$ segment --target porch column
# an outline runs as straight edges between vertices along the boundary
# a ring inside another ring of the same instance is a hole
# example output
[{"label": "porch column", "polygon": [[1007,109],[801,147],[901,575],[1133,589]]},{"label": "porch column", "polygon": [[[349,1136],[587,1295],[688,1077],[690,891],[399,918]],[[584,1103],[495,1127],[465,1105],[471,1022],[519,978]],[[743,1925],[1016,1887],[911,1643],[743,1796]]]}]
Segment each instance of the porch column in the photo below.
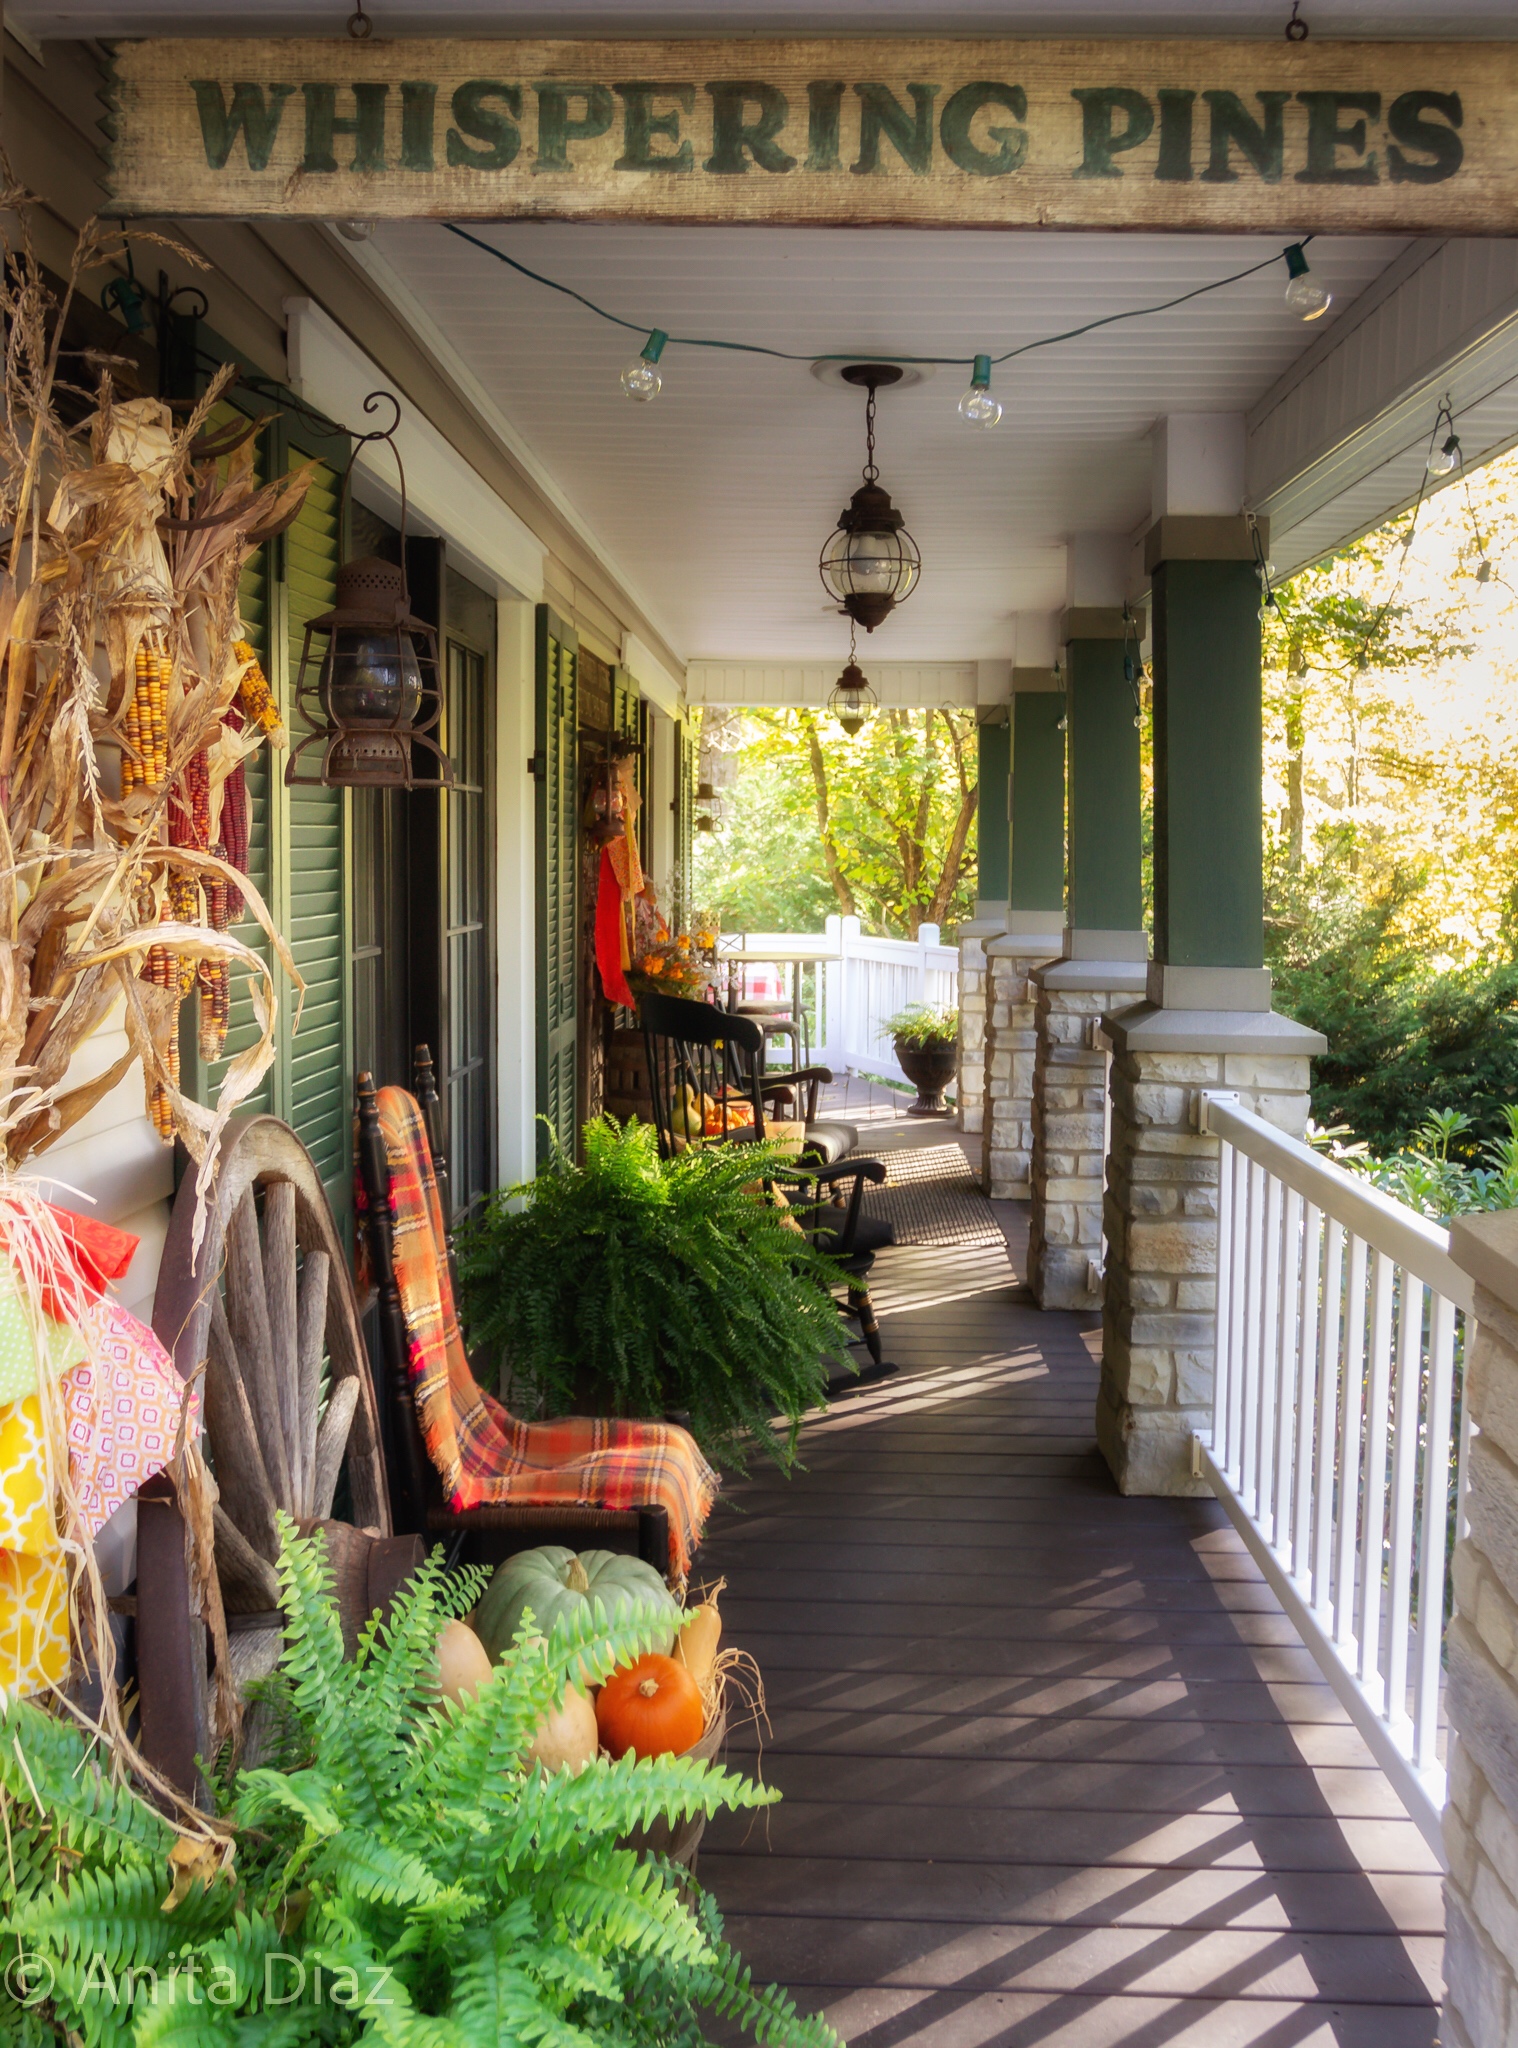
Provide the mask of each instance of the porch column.
[{"label": "porch column", "polygon": [[[1106,1144],[1107,1052],[1092,1044],[1092,1028],[1105,1013],[1133,1003],[1145,993],[1147,942],[1142,926],[1142,800],[1136,676],[1145,615],[1127,612],[1121,601],[1129,545],[1124,541],[1104,548],[1114,571],[1113,605],[1071,605],[1064,620],[1068,779],[1069,890],[1062,958],[1033,970],[1036,1041],[1034,1077],[1029,1283],[1041,1307],[1086,1310],[1101,1308],[1103,1297],[1103,1202]],[[1072,595],[1084,595],[1074,574],[1090,551],[1072,541]]]},{"label": "porch column", "polygon": [[1009,870],[1010,776],[1010,716],[1007,704],[984,707],[978,714],[977,886],[974,918],[959,928],[958,1008],[959,1012],[957,1095],[960,1129],[969,1133],[982,1131],[985,1076],[986,977],[985,941],[1005,932]]},{"label": "porch column", "polygon": [[1311,1055],[1326,1049],[1322,1036],[1270,1011],[1270,976],[1263,964],[1260,599],[1251,529],[1242,514],[1244,433],[1238,416],[1191,416],[1162,422],[1156,436],[1154,520],[1144,546],[1154,614],[1155,956],[1148,970],[1146,1000],[1106,1019],[1113,1046],[1103,1363],[1097,1418],[1098,1441],[1124,1493],[1202,1492],[1190,1473],[1189,1436],[1210,1424],[1216,1332],[1218,1144],[1196,1130],[1196,1098],[1202,1088],[1235,1088],[1245,1106],[1297,1135],[1306,1123]]},{"label": "porch column", "polygon": [[1468,1533],[1456,1542],[1453,1561],[1455,1604],[1448,1634],[1449,1795],[1443,1823],[1449,1870],[1446,1880],[1445,2004],[1440,2038],[1451,2048],[1508,2048],[1518,2034],[1518,1211],[1456,1219],[1451,1228],[1451,1253],[1475,1281],[1476,1328],[1468,1331],[1464,1391],[1477,1430],[1469,1453]]},{"label": "porch column", "polygon": [[984,943],[988,978],[982,1184],[993,1199],[1026,1199],[1031,1192],[1032,1110],[1035,1039],[1031,969],[1056,953],[1064,923],[1064,696],[1056,668],[1014,669],[1010,711],[1011,801],[1007,930]]}]

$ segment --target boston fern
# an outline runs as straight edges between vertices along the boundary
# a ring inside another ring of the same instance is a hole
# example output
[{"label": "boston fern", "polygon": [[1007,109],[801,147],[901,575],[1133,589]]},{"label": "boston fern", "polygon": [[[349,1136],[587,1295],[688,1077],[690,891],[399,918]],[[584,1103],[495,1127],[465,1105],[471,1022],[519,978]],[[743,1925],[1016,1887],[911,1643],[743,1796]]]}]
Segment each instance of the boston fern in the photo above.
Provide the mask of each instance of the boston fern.
[{"label": "boston fern", "polygon": [[599,1760],[577,1775],[524,1770],[522,1755],[579,1664],[599,1678],[650,1645],[665,1624],[652,1607],[610,1625],[598,1609],[537,1639],[524,1626],[515,1651],[461,1708],[438,1703],[435,1647],[442,1624],[477,1599],[484,1574],[446,1575],[434,1556],[347,1663],[323,1552],[284,1521],[281,1574],[287,1653],[264,1698],[284,1766],[228,1770],[220,1790],[231,1855],[204,1851],[104,1770],[82,1732],[21,1701],[0,1721],[0,1778],[9,1905],[0,1924],[0,2039],[38,2048],[82,2041],[90,2048],[338,2048],[357,2041],[411,2048],[700,2048],[704,2013],[784,2048],[840,2048],[826,2024],[800,2018],[784,1993],[758,1988],[723,1939],[715,1908],[683,1870],[617,1845],[651,1820],[768,1804],[776,1795],[709,1764],[677,1758]]},{"label": "boston fern", "polygon": [[695,1148],[661,1162],[653,1127],[601,1118],[585,1126],[583,1166],[560,1154],[534,1182],[496,1195],[482,1221],[459,1237],[460,1289],[469,1339],[542,1399],[548,1411],[561,1414],[589,1396],[626,1416],[688,1413],[692,1432],[710,1457],[742,1467],[748,1442],[758,1440],[784,1465],[793,1457],[798,1419],[824,1397],[828,1359],[845,1357],[846,1330],[830,1295],[839,1274],[755,1188],[761,1174],[785,1168],[782,1148],[742,1144]]}]

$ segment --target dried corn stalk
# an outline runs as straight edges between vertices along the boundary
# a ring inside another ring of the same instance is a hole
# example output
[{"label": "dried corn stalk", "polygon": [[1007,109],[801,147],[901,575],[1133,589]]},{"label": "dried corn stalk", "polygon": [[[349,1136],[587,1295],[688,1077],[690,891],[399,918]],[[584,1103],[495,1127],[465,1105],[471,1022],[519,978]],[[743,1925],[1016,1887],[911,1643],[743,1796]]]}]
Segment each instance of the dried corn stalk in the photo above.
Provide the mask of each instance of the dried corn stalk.
[{"label": "dried corn stalk", "polygon": [[[234,372],[223,371],[184,421],[157,400],[117,401],[105,368],[88,394],[58,378],[63,316],[84,273],[120,252],[124,231],[96,223],[84,230],[62,305],[52,303],[26,233],[26,195],[6,189],[0,207],[20,222],[16,244],[1,244],[0,310],[7,332],[4,420],[0,420],[0,520],[7,529],[0,580],[0,1139],[9,1168],[57,1140],[140,1060],[149,1112],[163,1138],[183,1137],[208,1186],[223,1122],[271,1064],[276,994],[269,967],[228,928],[240,910],[262,925],[298,999],[304,986],[264,904],[236,865],[246,854],[245,756],[260,744],[285,740],[236,608],[240,573],[252,550],[295,518],[310,478],[305,470],[259,487],[254,474],[255,421],[210,432],[209,417]],[[181,1001],[198,990],[200,1049],[211,1059],[223,1052],[233,968],[249,973],[259,1042],[230,1065],[214,1106],[187,1101],[179,1086],[177,1018]],[[71,1057],[120,1001],[131,1054],[87,1084],[69,1086]],[[71,426],[83,396],[92,408]]]}]

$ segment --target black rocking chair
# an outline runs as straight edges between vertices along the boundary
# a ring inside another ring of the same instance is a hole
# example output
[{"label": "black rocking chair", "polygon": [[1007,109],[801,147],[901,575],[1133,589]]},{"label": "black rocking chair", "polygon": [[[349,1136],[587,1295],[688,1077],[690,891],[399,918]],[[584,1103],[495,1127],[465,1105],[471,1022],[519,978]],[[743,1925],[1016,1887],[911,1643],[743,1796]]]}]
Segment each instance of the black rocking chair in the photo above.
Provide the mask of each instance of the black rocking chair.
[{"label": "black rocking chair", "polygon": [[[563,1503],[482,1505],[460,1511],[447,1506],[421,1431],[410,1377],[408,1332],[395,1273],[389,1169],[372,1077],[365,1072],[357,1078],[359,1171],[366,1201],[365,1230],[371,1277],[376,1291],[384,1386],[381,1402],[390,1439],[390,1491],[395,1529],[434,1538],[457,1539],[457,1550],[471,1561],[496,1563],[526,1543],[633,1537],[638,1556],[668,1578],[670,1559],[668,1510],[653,1502],[622,1511]],[[440,1145],[440,1108],[429,1047],[416,1047],[413,1093],[425,1123],[445,1226],[449,1208],[446,1159]],[[451,1230],[446,1236],[449,1279],[454,1280]]]},{"label": "black rocking chair", "polygon": [[[648,1076],[661,1155],[671,1158],[693,1141],[766,1142],[766,1098],[810,1086],[813,1109],[818,1085],[833,1078],[826,1068],[811,1068],[787,1075],[766,1075],[763,1070],[763,1029],[755,1019],[685,998],[644,995],[640,1000]],[[895,1374],[896,1367],[883,1361],[879,1330],[867,1282],[877,1252],[895,1242],[891,1225],[861,1213],[864,1183],[884,1183],[888,1171],[881,1161],[851,1156],[858,1135],[851,1126],[807,1121],[797,1162],[774,1173],[799,1226],[817,1248],[836,1263],[847,1292],[848,1313],[857,1319],[872,1365],[828,1383],[832,1396]],[[750,1122],[731,1124],[730,1111],[740,1105],[750,1113]]]}]

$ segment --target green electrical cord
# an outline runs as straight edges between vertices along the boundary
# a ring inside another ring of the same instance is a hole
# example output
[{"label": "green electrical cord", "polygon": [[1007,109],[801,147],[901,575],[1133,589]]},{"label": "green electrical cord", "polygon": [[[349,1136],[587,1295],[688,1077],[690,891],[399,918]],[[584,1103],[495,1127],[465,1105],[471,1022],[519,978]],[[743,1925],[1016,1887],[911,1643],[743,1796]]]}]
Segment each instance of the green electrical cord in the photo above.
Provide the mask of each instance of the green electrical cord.
[{"label": "green electrical cord", "polygon": [[[1154,305],[1131,309],[1097,318],[1069,330],[1029,342],[990,358],[994,366],[1030,352],[1075,339],[1111,324],[1161,313],[1251,277],[1284,260],[1284,250],[1278,255]],[[973,366],[974,358],[907,355],[873,355],[867,351],[824,353],[797,352],[737,341],[671,334],[668,346],[688,346],[754,354],[791,362],[834,361],[844,362],[885,361],[907,365]],[[536,271],[455,223],[443,223],[443,228],[532,281],[572,299],[603,320],[641,336],[650,331],[647,323],[631,321],[612,313],[573,288]],[[1314,238],[1309,235],[1293,246],[1304,246]]]}]

